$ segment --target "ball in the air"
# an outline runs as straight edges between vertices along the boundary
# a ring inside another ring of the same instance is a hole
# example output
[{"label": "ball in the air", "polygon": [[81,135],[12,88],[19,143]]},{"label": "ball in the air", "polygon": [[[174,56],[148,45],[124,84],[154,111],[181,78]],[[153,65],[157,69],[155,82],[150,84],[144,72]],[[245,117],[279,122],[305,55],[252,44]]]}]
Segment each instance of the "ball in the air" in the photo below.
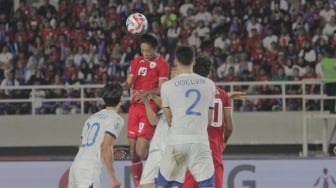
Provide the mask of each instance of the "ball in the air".
[{"label": "ball in the air", "polygon": [[129,15],[126,21],[126,27],[128,31],[129,32],[135,35],[139,35],[144,34],[147,32],[148,26],[148,21],[146,17],[143,14],[139,13],[134,13],[130,15]]}]

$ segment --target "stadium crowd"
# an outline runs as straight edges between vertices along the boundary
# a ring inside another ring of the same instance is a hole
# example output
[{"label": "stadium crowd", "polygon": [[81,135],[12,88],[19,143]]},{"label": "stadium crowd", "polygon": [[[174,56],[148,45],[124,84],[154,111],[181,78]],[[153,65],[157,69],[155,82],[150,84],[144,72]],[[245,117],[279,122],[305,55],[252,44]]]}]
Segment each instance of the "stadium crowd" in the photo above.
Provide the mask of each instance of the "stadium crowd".
[{"label": "stadium crowd", "polygon": [[[169,62],[173,61],[175,47],[180,44],[193,46],[196,52],[210,57],[213,62],[213,80],[217,82],[254,81],[296,81],[304,79],[317,79],[322,76],[321,59],[327,56],[336,57],[336,5],[334,1],[320,0],[190,0],[171,0],[59,0],[57,5],[53,5],[47,0],[41,5],[37,7],[32,6],[24,0],[20,0],[19,7],[8,14],[0,11],[0,78],[1,86],[24,85],[55,85],[100,84],[113,80],[123,82],[126,78],[130,61],[140,53],[137,43],[137,37],[127,32],[125,26],[125,21],[128,15],[134,12],[141,12],[146,16],[150,24],[150,31],[160,39],[159,53]],[[0,90],[0,99],[30,98],[34,94],[38,98],[79,98],[79,90],[54,89],[56,90],[38,90],[33,93],[29,90]],[[235,111],[268,111],[281,109],[282,100],[270,99],[259,99],[254,101],[235,102]],[[35,107],[38,113],[78,113],[79,104],[75,102],[48,103],[36,101]],[[0,103],[0,114],[31,114],[30,103]],[[276,86],[263,86],[253,87],[246,85],[233,88],[245,91],[251,94],[281,94],[281,88]],[[285,89],[287,94],[300,94],[304,88],[308,94],[318,93],[320,88],[310,85],[305,88],[293,85]],[[300,110],[302,101],[298,99],[288,99],[288,110]],[[85,102],[85,113],[94,112],[102,107],[93,102]],[[95,97],[98,92],[94,89],[85,89],[85,97]],[[316,101],[310,101],[307,106],[313,110],[319,107]]]}]

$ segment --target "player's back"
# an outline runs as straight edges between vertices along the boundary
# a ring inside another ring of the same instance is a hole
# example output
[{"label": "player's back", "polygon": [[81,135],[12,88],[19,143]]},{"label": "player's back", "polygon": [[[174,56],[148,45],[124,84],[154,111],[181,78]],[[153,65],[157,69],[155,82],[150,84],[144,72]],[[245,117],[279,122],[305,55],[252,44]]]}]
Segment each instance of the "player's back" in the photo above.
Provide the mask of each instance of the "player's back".
[{"label": "player's back", "polygon": [[209,108],[213,108],[213,105],[215,93],[215,86],[212,81],[196,74],[180,74],[171,80],[163,84],[161,92],[163,100],[163,107],[169,107],[172,113],[172,119],[169,143],[173,144],[176,143],[203,143],[208,144],[207,128],[208,124],[208,114]]},{"label": "player's back", "polygon": [[[106,110],[104,109],[94,114],[88,118],[84,125],[81,136],[82,139],[80,147],[75,159],[74,164],[87,163],[86,165],[92,164],[93,165],[101,165],[102,161],[101,152],[101,145],[103,141],[105,134],[106,133],[110,134],[116,138],[117,138],[124,125],[124,121],[122,117],[112,110]],[[88,163],[86,162],[91,161]]]}]

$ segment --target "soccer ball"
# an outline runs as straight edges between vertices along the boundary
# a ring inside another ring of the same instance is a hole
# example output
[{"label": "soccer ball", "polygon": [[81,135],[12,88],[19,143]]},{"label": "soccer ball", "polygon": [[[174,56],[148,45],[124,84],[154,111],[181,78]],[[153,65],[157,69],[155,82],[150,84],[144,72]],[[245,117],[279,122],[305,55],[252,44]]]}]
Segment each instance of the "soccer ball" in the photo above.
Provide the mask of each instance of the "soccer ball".
[{"label": "soccer ball", "polygon": [[146,32],[148,28],[148,21],[146,17],[143,14],[139,13],[134,13],[130,15],[129,15],[126,21],[126,27],[128,31],[129,32],[135,35],[140,35],[146,33]]}]

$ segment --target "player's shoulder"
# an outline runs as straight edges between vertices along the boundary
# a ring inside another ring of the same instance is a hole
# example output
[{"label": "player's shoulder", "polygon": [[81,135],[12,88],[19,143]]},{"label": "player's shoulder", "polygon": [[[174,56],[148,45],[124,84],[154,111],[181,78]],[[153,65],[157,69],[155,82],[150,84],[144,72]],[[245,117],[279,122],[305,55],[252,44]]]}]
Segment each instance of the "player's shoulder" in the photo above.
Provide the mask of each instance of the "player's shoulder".
[{"label": "player's shoulder", "polygon": [[140,63],[141,61],[145,61],[144,57],[142,56],[137,56],[139,57],[135,57],[132,61],[132,63]]},{"label": "player's shoulder", "polygon": [[168,63],[163,56],[159,55],[155,58],[155,60],[153,61],[160,63],[168,64]]}]

